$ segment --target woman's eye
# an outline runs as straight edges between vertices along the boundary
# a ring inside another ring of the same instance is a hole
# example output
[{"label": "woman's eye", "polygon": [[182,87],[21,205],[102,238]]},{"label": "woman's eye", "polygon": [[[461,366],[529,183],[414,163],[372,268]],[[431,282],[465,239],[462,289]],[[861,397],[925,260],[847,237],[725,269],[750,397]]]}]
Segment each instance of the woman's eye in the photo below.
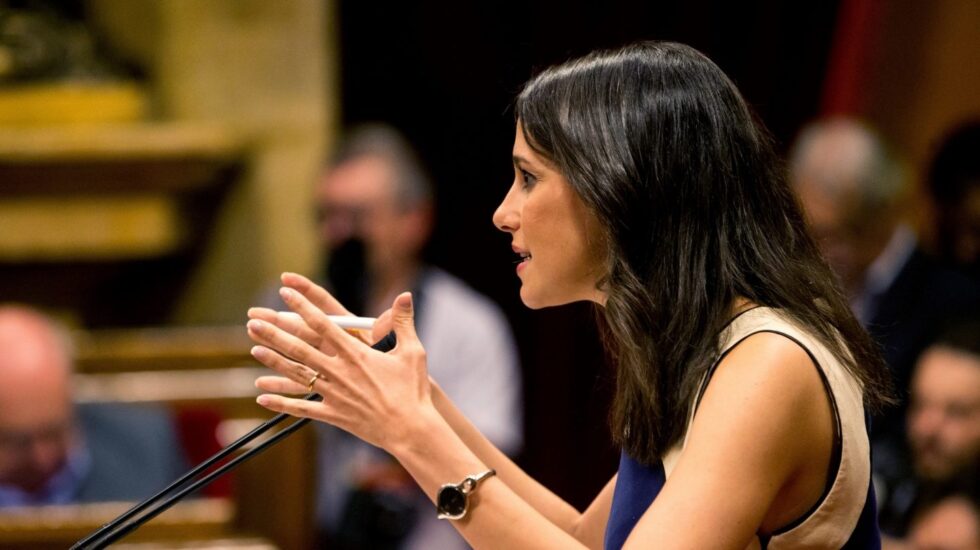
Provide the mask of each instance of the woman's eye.
[{"label": "woman's eye", "polygon": [[532,187],[536,183],[537,179],[534,175],[522,169],[520,172],[522,183],[522,187],[526,189]]}]

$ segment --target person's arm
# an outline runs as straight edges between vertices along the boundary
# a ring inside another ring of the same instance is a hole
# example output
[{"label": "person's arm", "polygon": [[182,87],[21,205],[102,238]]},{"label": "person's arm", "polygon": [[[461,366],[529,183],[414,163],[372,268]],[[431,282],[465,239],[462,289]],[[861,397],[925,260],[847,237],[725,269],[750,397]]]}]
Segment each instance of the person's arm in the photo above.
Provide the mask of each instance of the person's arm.
[{"label": "person's arm", "polygon": [[[830,405],[816,367],[801,348],[782,336],[765,333],[750,337],[727,356],[715,373],[700,404],[683,454],[660,494],[635,527],[624,548],[747,548],[758,532],[779,527],[806,513],[822,492],[833,439],[833,422]],[[544,512],[561,509],[548,501],[554,496],[518,469],[514,473],[506,469],[506,485],[588,547],[601,548],[615,481],[611,481],[584,515],[552,516]],[[497,548],[492,531],[508,523],[508,516],[492,508],[505,503],[507,494],[491,494],[496,500],[482,500],[469,524],[457,527],[478,548]],[[451,404],[441,402],[436,409],[479,458],[496,466],[500,460],[473,429],[453,411]],[[408,467],[416,479],[439,475],[438,458],[417,448],[399,454],[417,467]],[[515,533],[532,526],[521,526],[521,518],[510,517]],[[517,538],[505,542],[519,547],[533,542]],[[503,516],[481,521],[498,513]]]},{"label": "person's arm", "polygon": [[[514,485],[505,491],[507,506],[525,522],[536,524],[543,537],[537,543],[568,547],[572,532],[592,541],[591,546],[599,548],[611,497],[611,485],[583,515],[553,493],[536,482],[485,438],[426,376],[424,382],[416,380],[429,403],[430,407],[421,407],[423,414],[409,413],[400,421],[379,423],[375,426],[397,426],[401,441],[427,442],[416,448],[426,453],[442,449],[444,460],[433,460],[433,464],[453,462],[497,469],[497,480],[483,485]],[[353,376],[333,376],[324,366],[340,348],[342,356],[354,339],[329,322],[323,324],[321,319],[301,326],[260,308],[250,311],[252,319],[265,321],[264,329],[250,322],[249,332],[255,340],[299,361],[293,361],[264,348],[255,350],[256,358],[289,378],[263,377],[257,383],[263,390],[284,393],[303,393],[313,369],[327,376],[316,388],[324,397],[324,404],[265,395],[263,405],[274,410],[327,421],[353,432],[370,443],[383,447],[396,457],[413,476],[432,500],[443,483],[456,483],[477,471],[450,467],[442,476],[435,471],[429,473],[409,458],[413,445],[405,446],[401,452],[395,451],[397,443],[374,440],[368,433],[352,429],[341,420],[329,418],[325,406],[345,400],[341,392],[321,391],[322,386],[336,390]],[[303,303],[297,309],[296,298],[286,300],[309,321],[323,311],[332,312],[336,305],[324,301],[321,289],[304,278],[289,274],[283,278],[284,283],[298,289],[311,299],[299,298]],[[387,355],[415,355],[418,376],[425,374],[424,353],[414,333],[410,309],[400,328],[397,318],[394,324],[400,346],[388,354],[377,354],[377,359]],[[373,380],[378,394],[363,404],[373,406],[395,405],[413,401],[418,395],[403,399],[384,391],[387,385]],[[347,374],[384,374],[385,368],[376,364]],[[495,537],[490,546],[523,545],[515,541],[506,542]],[[409,431],[426,417],[433,422],[416,432]],[[379,326],[392,325],[391,313],[387,312],[379,320]],[[368,413],[367,418],[376,419],[387,415]],[[500,526],[491,530],[504,534],[507,528]],[[477,499],[482,499],[485,488],[482,484]],[[514,525],[514,519],[506,519],[507,525]],[[518,542],[528,533],[518,533]],[[469,450],[468,442],[475,447],[476,452]],[[432,483],[422,481],[431,477]]]},{"label": "person's arm", "polygon": [[714,374],[698,408],[683,454],[656,500],[642,516],[623,548],[648,548],[655,544],[672,548],[719,548],[744,549],[752,542],[758,531],[769,532],[804,515],[822,495],[832,451],[834,432],[831,407],[817,369],[804,350],[786,338],[770,333],[761,333],[748,338],[727,355]]},{"label": "person's arm", "polygon": [[496,447],[477,429],[442,391],[437,384],[432,383],[432,400],[436,409],[466,446],[485,464],[493,464],[499,477],[519,496],[554,524],[591,548],[601,548],[605,526],[609,513],[615,477],[611,480],[583,514],[530,476]]}]

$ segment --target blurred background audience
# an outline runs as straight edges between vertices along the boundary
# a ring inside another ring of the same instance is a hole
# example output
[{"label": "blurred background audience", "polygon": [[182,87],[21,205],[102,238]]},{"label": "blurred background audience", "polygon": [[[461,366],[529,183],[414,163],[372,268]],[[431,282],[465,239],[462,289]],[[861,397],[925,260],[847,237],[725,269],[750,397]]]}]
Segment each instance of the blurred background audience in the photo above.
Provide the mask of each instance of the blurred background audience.
[{"label": "blurred background audience", "polygon": [[977,471],[971,471],[938,485],[931,486],[920,498],[910,518],[908,537],[903,541],[887,541],[884,550],[975,550],[980,548],[980,495],[977,488]]},{"label": "blurred background audience", "polygon": [[907,437],[910,452],[907,460],[897,464],[893,470],[879,472],[884,490],[880,496],[880,525],[887,533],[897,536],[905,534],[913,517],[932,493],[943,487],[958,485],[980,472],[980,323],[975,312],[972,318],[948,322],[930,346],[920,355],[913,372],[908,416]]},{"label": "blurred background audience", "polygon": [[184,472],[187,466],[172,420],[165,410],[119,405],[74,405],[72,393],[72,346],[68,332],[38,311],[20,305],[0,304],[0,377],[0,507],[25,506],[107,501],[134,501],[150,496]]}]

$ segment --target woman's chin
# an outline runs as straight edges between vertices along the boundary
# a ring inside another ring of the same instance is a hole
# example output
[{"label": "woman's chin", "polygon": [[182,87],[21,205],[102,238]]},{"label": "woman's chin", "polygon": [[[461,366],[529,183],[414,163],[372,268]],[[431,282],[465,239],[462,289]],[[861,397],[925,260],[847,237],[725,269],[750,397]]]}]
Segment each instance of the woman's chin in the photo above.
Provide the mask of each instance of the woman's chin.
[{"label": "woman's chin", "polygon": [[555,296],[555,292],[540,292],[540,290],[526,284],[522,284],[520,291],[520,297],[525,306],[530,309],[537,310],[569,303],[570,300],[561,300],[559,296]]},{"label": "woman's chin", "polygon": [[548,306],[546,304],[542,304],[539,296],[528,290],[527,286],[522,284],[520,291],[520,297],[523,304],[530,309],[541,309]]},{"label": "woman's chin", "polygon": [[534,292],[525,285],[522,285],[520,292],[521,299],[524,305],[530,309],[535,310],[565,305],[577,302],[588,301],[596,301],[584,296],[560,296],[553,293],[546,295]]}]

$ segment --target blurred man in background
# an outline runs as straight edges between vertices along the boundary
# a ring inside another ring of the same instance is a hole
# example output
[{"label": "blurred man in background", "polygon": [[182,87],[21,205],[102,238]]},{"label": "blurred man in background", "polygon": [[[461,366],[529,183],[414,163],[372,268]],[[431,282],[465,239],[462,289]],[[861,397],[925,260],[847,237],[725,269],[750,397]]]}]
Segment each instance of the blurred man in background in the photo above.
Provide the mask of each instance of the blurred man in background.
[{"label": "blurred man in background", "polygon": [[895,550],[980,550],[980,501],[977,493],[976,474],[966,478],[955,480],[921,502],[912,520],[907,538],[907,544],[903,546],[895,546]]},{"label": "blurred man in background", "polygon": [[[497,306],[448,273],[424,264],[420,256],[432,230],[434,210],[432,186],[412,150],[402,137],[388,126],[372,125],[354,129],[342,143],[316,183],[315,195],[320,241],[326,257],[325,285],[349,310],[359,315],[375,316],[389,308],[397,294],[410,289],[414,294],[417,331],[426,348],[430,375],[484,434],[506,453],[516,453],[522,444],[521,381],[517,352],[507,321]],[[466,544],[451,526],[437,519],[432,505],[395,461],[384,453],[337,429],[322,429],[318,517],[331,548],[465,548]]]},{"label": "blurred man in background", "polygon": [[976,469],[980,455],[980,322],[958,324],[942,336],[924,352],[918,363],[913,377],[912,398],[909,414],[908,433],[915,470],[920,479],[932,481],[946,481],[962,471]]},{"label": "blurred man in background", "polygon": [[907,432],[911,461],[903,476],[886,480],[889,486],[881,501],[880,521],[883,531],[898,536],[902,535],[915,515],[941,490],[959,484],[957,480],[974,480],[980,467],[980,322],[975,315],[972,319],[954,321],[943,330],[932,345],[923,352],[916,365],[913,373]]},{"label": "blurred man in background", "polygon": [[72,401],[71,385],[72,365],[71,343],[66,332],[39,312],[23,306],[0,304],[0,415],[0,507],[75,503],[82,502],[139,500],[162,488],[182,473],[187,466],[172,424],[166,414],[157,410],[115,405],[91,405],[76,407]]},{"label": "blurred man in background", "polygon": [[867,126],[848,119],[832,119],[811,124],[802,131],[791,153],[791,178],[805,209],[813,233],[847,293],[857,318],[867,325],[876,317],[882,299],[916,251],[916,236],[902,220],[904,201],[908,194],[907,176],[903,164],[886,147],[880,137]]},{"label": "blurred man in background", "polygon": [[[819,121],[804,128],[790,153],[790,177],[805,209],[812,230],[827,259],[840,279],[856,315],[879,344],[892,372],[901,405],[875,422],[873,433],[878,444],[888,440],[891,446],[900,446],[904,437],[903,421],[911,371],[915,360],[932,339],[936,329],[945,321],[975,310],[980,304],[980,288],[966,276],[942,267],[920,249],[916,233],[904,220],[910,194],[909,179],[902,163],[879,135],[868,126],[854,120],[840,118]],[[879,465],[896,453],[895,449],[877,448],[875,461]]]}]

